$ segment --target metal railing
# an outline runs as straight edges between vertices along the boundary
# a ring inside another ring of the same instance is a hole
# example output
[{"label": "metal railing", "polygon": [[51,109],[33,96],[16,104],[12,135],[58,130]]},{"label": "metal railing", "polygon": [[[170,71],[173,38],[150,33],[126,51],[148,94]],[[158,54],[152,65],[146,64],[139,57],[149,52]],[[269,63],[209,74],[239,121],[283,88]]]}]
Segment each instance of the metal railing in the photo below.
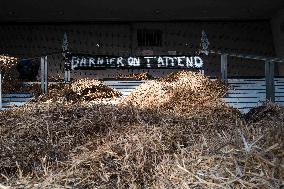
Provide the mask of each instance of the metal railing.
[{"label": "metal railing", "polygon": [[248,55],[232,53],[225,53],[218,51],[212,51],[209,53],[214,54],[221,55],[221,78],[223,82],[227,85],[228,83],[228,56],[246,59],[264,61],[265,65],[265,71],[266,95],[266,99],[270,101],[275,102],[275,89],[274,80],[275,74],[274,72],[275,62],[284,63],[284,59],[272,57],[257,56],[253,55]]}]

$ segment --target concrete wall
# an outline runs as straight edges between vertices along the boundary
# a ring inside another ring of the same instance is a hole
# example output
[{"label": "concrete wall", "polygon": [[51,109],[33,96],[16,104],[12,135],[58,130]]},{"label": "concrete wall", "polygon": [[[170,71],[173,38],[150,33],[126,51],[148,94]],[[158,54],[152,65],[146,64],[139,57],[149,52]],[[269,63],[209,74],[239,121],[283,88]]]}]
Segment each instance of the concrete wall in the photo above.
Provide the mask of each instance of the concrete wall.
[{"label": "concrete wall", "polygon": [[[283,9],[277,13],[273,18],[271,21],[272,32],[273,32],[274,43],[276,54],[279,57],[284,58],[284,9]],[[279,74],[282,76],[284,76],[284,63],[280,64],[279,62],[278,66]]]},{"label": "concrete wall", "polygon": [[[216,50],[222,50],[228,52],[242,53],[269,56],[275,55],[270,23],[268,21],[230,22],[199,22],[153,22],[92,24],[12,24],[0,25],[0,53],[15,54],[25,58],[28,57],[38,56],[55,52],[60,52],[64,32],[67,32],[71,51],[77,53],[85,53],[99,55],[112,55],[125,56],[142,55],[143,50],[152,50],[155,55],[166,55],[171,51],[176,51],[176,55],[190,55],[195,52],[200,44],[201,32],[204,28],[210,42],[210,48]],[[247,60],[236,58],[229,58],[229,76],[264,76],[264,63],[259,61]],[[137,43],[136,30],[146,28],[152,29],[156,28],[163,31],[162,38],[163,43],[161,47],[139,47]],[[95,77],[99,78],[114,77],[118,74],[126,74],[136,72],[140,72],[141,70],[126,69],[128,70],[109,70],[87,71],[73,71],[71,76],[76,78],[85,77]],[[63,59],[61,54],[56,54],[48,57],[49,65],[49,72],[51,76],[63,78]],[[220,57],[211,55],[205,58],[205,74],[216,77],[220,77]],[[142,70],[158,76],[167,73],[172,70]]]}]

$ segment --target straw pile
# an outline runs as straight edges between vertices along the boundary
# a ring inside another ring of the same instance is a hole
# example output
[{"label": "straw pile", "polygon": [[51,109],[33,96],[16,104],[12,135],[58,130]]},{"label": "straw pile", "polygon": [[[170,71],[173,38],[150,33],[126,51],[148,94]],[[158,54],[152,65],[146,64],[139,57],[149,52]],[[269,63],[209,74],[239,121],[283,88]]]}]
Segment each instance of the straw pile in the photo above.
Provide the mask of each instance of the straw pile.
[{"label": "straw pile", "polygon": [[121,73],[118,77],[117,75],[117,79],[132,79],[143,80],[147,80],[154,79],[154,77],[150,74],[147,72],[143,72],[145,73],[137,73],[126,75],[122,75]]},{"label": "straw pile", "polygon": [[79,79],[81,80],[76,80],[72,82],[69,84],[63,84],[63,83],[50,86],[47,94],[40,96],[36,99],[40,102],[57,102],[61,103],[66,102],[74,103],[84,101],[89,101],[106,98],[112,98],[119,97],[120,93],[117,91],[105,85],[100,81],[93,79]]},{"label": "straw pile", "polygon": [[3,80],[2,87],[3,87],[2,90],[3,93],[13,93],[18,91],[19,92],[23,91],[25,90],[23,85],[22,81],[21,81],[17,79],[12,75],[8,73],[6,73]]},{"label": "straw pile", "polygon": [[[213,88],[220,87],[220,91],[208,98],[211,103],[202,101],[204,94],[195,94],[195,86],[204,87],[199,85],[198,80],[187,83],[185,79],[176,79],[172,81],[157,81],[157,83],[172,83],[193,86],[189,91],[202,102],[198,105],[194,99],[192,105],[184,100],[179,103],[184,103],[185,117],[178,108],[166,109],[172,101],[172,89],[166,94],[170,94],[169,100],[151,108],[147,103],[143,104],[136,98],[128,99],[118,106],[96,105],[90,107],[79,104],[74,105],[52,104],[45,106],[41,104],[30,104],[21,109],[0,112],[0,181],[5,187],[18,188],[272,188],[283,188],[284,170],[284,146],[283,142],[284,134],[284,108],[273,104],[266,105],[272,111],[278,112],[277,116],[266,118],[260,111],[252,113],[255,117],[263,116],[253,121],[247,121],[234,110],[218,102],[217,96],[223,94],[224,87],[212,83],[208,85]],[[192,107],[205,107],[194,113]],[[200,75],[192,73],[184,73],[191,77]],[[152,84],[147,90],[153,91]],[[144,92],[148,94],[144,84]],[[152,100],[145,97],[145,101]],[[207,83],[205,78],[203,82]]]},{"label": "straw pile", "polygon": [[181,71],[182,72],[173,73],[164,78],[158,80],[146,82],[147,83],[143,84],[132,93],[123,100],[123,104],[131,104],[138,107],[146,109],[151,108],[155,108],[167,110],[171,110],[176,113],[180,113],[182,114],[194,112],[201,110],[202,111],[208,105],[212,110],[212,106],[220,107],[225,108],[225,107],[220,98],[226,94],[226,89],[222,83],[218,81],[212,81],[203,75],[198,73],[193,72]]},{"label": "straw pile", "polygon": [[4,55],[0,55],[0,69],[1,69],[5,70],[10,69],[16,65],[18,59],[15,57]]},{"label": "straw pile", "polygon": [[59,74],[55,76],[48,76],[48,81],[51,82],[64,82],[64,78],[60,75]]},{"label": "straw pile", "polygon": [[23,87],[22,82],[17,79],[15,79],[15,75],[17,62],[17,58],[3,55],[0,55],[0,69],[2,76],[3,82],[2,80],[3,85],[2,92],[6,93],[15,92],[15,90],[23,90]]}]

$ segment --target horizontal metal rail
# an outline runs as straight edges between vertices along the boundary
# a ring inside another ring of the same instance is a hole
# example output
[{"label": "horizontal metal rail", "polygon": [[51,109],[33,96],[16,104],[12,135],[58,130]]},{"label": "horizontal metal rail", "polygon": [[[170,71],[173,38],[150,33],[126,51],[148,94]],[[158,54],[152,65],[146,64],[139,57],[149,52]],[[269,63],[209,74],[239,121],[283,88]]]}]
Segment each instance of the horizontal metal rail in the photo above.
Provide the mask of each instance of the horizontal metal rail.
[{"label": "horizontal metal rail", "polygon": [[235,57],[247,59],[254,60],[264,61],[265,65],[265,69],[266,89],[266,99],[270,101],[275,102],[275,88],[274,81],[275,75],[274,77],[275,72],[274,67],[274,63],[277,62],[284,63],[284,59],[272,57],[256,56],[252,55],[248,55],[233,53],[226,53],[219,51],[210,51],[211,54],[214,54],[221,55],[221,78],[225,85],[229,84],[228,83],[228,61],[227,57],[229,56],[231,57]]},{"label": "horizontal metal rail", "polygon": [[275,57],[258,56],[256,55],[241,54],[235,53],[230,53],[219,51],[215,51],[211,50],[210,52],[211,54],[224,55],[228,55],[226,56],[241,58],[255,60],[266,61],[277,62],[284,63],[284,59]]}]

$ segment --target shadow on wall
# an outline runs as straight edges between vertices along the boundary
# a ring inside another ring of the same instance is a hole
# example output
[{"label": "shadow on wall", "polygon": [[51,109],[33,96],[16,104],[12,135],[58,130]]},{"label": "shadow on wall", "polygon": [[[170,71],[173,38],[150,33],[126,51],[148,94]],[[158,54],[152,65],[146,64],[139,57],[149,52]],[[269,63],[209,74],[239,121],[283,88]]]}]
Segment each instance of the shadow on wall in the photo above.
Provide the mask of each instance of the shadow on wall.
[{"label": "shadow on wall", "polygon": [[39,69],[39,65],[40,65],[38,60],[21,60],[18,65],[17,68],[17,69],[19,73],[19,79],[21,79],[23,81],[36,81],[36,77],[38,74]]}]

